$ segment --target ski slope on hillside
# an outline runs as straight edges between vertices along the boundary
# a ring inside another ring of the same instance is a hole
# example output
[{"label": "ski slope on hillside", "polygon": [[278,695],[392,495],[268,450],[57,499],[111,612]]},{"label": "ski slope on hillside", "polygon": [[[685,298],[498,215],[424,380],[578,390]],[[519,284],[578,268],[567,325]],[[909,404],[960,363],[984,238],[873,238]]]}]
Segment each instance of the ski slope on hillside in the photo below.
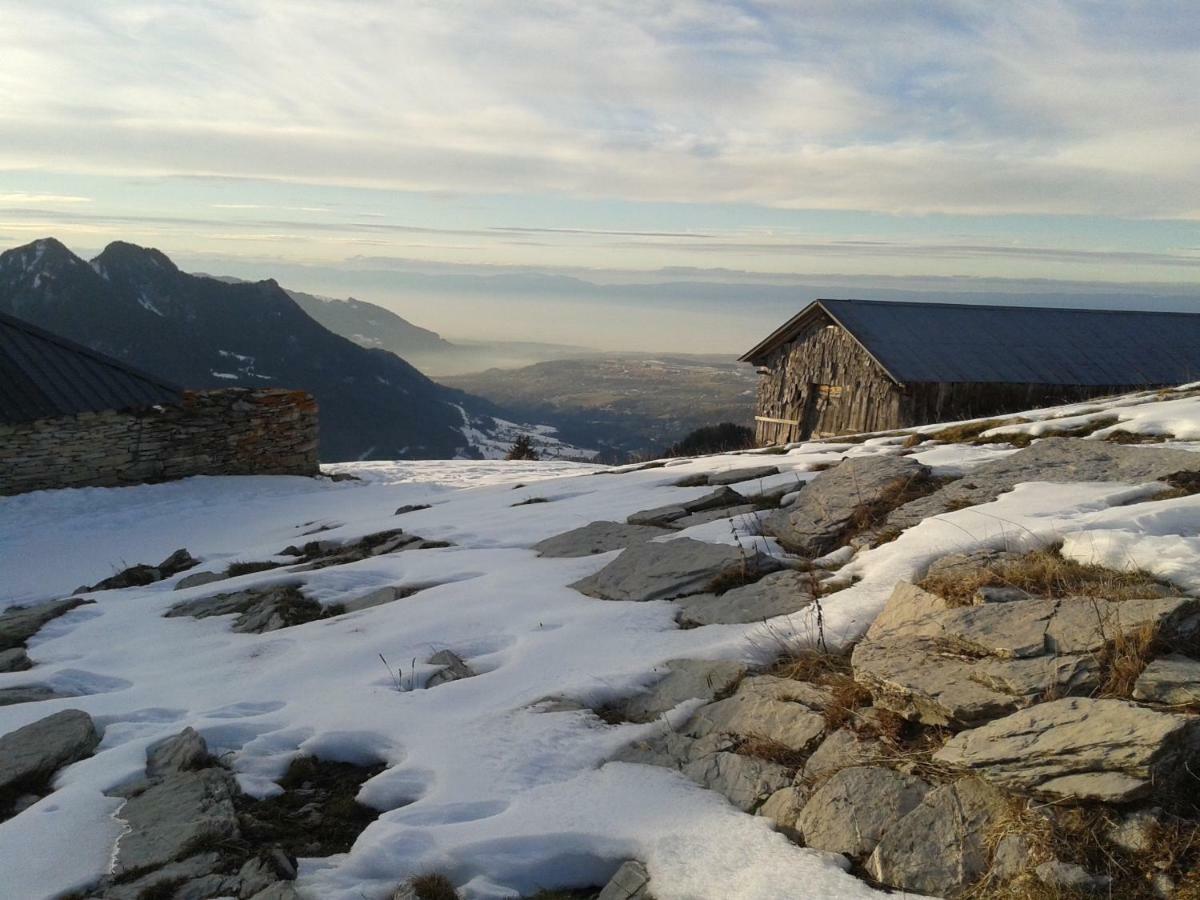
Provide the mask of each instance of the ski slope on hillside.
[{"label": "ski slope on hillside", "polygon": [[[829,854],[799,848],[769,826],[667,769],[607,761],[623,746],[661,725],[607,725],[587,709],[559,709],[542,701],[565,697],[591,708],[646,687],[668,659],[724,658],[758,662],[817,633],[809,612],[762,623],[679,629],[672,604],[601,601],[568,587],[613,560],[617,552],[572,559],[539,559],[530,545],[583,524],[699,497],[711,488],[674,486],[686,474],[777,464],[781,473],[736,486],[747,495],[805,482],[821,467],[845,457],[906,452],[941,474],[956,475],[1015,451],[1009,443],[916,443],[903,433],[850,442],[806,442],[777,455],[729,454],[609,473],[585,464],[489,461],[343,464],[326,470],[358,475],[360,481],[276,477],[202,478],[138,487],[40,492],[0,500],[0,608],[66,595],[136,562],[154,563],[182,546],[203,561],[195,571],[216,571],[235,561],[288,560],[279,551],[319,530],[320,540],[343,541],[397,527],[451,547],[390,554],[303,573],[282,568],[177,591],[174,578],[145,587],[87,593],[95,602],[54,621],[29,642],[34,670],[0,675],[0,688],[38,681],[75,696],[0,708],[0,735],[61,709],[83,708],[104,728],[98,753],[60,772],[54,793],[0,826],[5,895],[46,898],[87,884],[106,871],[121,828],[110,792],[142,775],[148,746],[191,725],[230,763],[247,793],[267,796],[294,755],[387,765],[363,787],[360,800],[384,811],[345,855],[302,861],[300,885],[322,899],[384,898],[414,872],[445,871],[469,899],[528,896],[540,889],[600,884],[628,857],[646,862],[659,900],[881,897]],[[831,641],[853,641],[866,629],[894,585],[945,553],[985,546],[1032,547],[1063,540],[1065,554],[1118,567],[1133,565],[1200,590],[1200,495],[1149,502],[1155,488],[1139,484],[1030,482],[989,503],[933,517],[847,562],[839,573],[855,583],[822,599],[824,633]],[[404,600],[261,634],[231,633],[228,618],[163,618],[170,605],[218,591],[300,582],[305,594],[329,607],[387,586],[432,585]],[[984,435],[1022,429],[1033,437],[1084,421],[1164,437],[1164,446],[1200,450],[1200,396],[1183,389],[1029,413]],[[715,521],[661,538],[749,544],[783,553],[757,531],[758,512]],[[422,661],[446,648],[464,657],[479,676],[413,691],[433,669]],[[398,506],[430,505],[397,518]],[[672,721],[691,712],[686,703],[669,714]]]}]

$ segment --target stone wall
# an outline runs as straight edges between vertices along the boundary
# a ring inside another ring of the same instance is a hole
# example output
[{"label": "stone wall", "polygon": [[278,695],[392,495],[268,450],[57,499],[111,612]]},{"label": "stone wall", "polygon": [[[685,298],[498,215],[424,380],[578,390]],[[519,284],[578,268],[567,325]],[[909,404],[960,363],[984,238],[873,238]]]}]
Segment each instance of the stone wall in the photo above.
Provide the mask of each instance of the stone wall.
[{"label": "stone wall", "polygon": [[312,475],[318,472],[318,421],[316,401],[307,392],[275,389],[228,389],[185,393],[181,405],[122,412],[107,411],[13,425],[0,425],[0,495],[50,488],[118,485],[166,480],[196,475],[271,474]]}]

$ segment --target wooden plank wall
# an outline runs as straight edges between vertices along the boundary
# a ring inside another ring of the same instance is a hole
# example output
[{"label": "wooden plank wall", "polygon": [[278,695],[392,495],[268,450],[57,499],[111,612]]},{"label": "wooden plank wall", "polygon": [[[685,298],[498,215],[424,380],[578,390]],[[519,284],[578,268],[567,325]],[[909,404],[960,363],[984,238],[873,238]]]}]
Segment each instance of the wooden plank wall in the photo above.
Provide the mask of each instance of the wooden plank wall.
[{"label": "wooden plank wall", "polygon": [[759,444],[776,444],[824,435],[898,427],[902,397],[897,387],[854,339],[839,326],[819,320],[791,341],[772,352],[762,363],[770,371],[761,377],[758,390],[757,417],[796,421],[798,425],[757,420],[756,437]]}]

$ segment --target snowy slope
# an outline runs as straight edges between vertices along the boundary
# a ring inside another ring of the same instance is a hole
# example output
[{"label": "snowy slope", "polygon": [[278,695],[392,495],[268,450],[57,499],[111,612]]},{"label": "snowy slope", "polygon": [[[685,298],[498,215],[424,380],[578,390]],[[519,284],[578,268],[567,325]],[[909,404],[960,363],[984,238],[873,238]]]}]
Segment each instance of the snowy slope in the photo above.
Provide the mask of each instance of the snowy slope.
[{"label": "snowy slope", "polygon": [[[327,467],[363,478],[346,482],[283,477],[197,478],[162,485],[44,492],[0,499],[0,607],[64,595],[134,562],[155,562],[183,546],[214,571],[235,560],[266,560],[320,525],[322,539],[347,539],[398,526],[454,547],[392,554],[296,575],[277,569],[220,583],[221,590],[301,579],[306,593],[329,605],[387,585],[438,584],[403,601],[260,635],[230,633],[228,618],[162,618],[173,602],[214,593],[213,585],[174,592],[173,582],[92,594],[96,601],[48,625],[29,645],[39,679],[80,696],[0,708],[0,735],[63,708],[84,708],[105,728],[98,754],[59,773],[56,792],[0,827],[4,896],[42,898],[87,883],[105,871],[120,827],[107,791],[142,774],[147,746],[191,724],[228,759],[248,792],[265,795],[296,753],[388,764],[359,797],[385,811],[345,856],[303,861],[301,883],[321,898],[384,898],[407,874],[446,871],[470,898],[512,897],[545,888],[602,882],[627,857],[647,862],[658,898],[862,898],[878,894],[822,854],[797,847],[756,819],[668,770],[606,761],[622,746],[659,725],[606,726],[588,711],[546,712],[535,705],[551,695],[595,705],[645,686],[665,660],[683,657],[757,660],[787,637],[810,639],[814,624],[801,614],[764,624],[678,629],[670,603],[598,602],[567,587],[615,558],[540,559],[528,548],[536,541],[598,519],[620,520],[638,510],[697,497],[711,489],[672,487],[686,473],[778,463],[783,473],[737,487],[746,493],[804,481],[817,466],[845,457],[902,452],[905,433],[853,442],[801,444],[780,455],[733,454],[608,476],[576,463],[378,462]],[[823,600],[826,633],[839,641],[859,636],[896,582],[944,553],[981,546],[1030,546],[1061,539],[1067,554],[1122,566],[1132,563],[1200,590],[1200,495],[1149,503],[1147,486],[1110,484],[1022,484],[992,503],[938,516],[851,560],[843,572],[861,580]],[[1120,417],[1126,431],[1173,434],[1168,446],[1200,450],[1200,396],[1181,390],[1027,414],[1021,428],[1037,433],[1085,417]],[[378,655],[423,677],[427,656],[446,647],[464,656],[480,676],[425,691],[398,691]],[[927,443],[913,449],[914,457],[944,473],[958,473],[1013,451],[1012,445]],[[729,519],[682,532],[714,543],[734,541]],[[0,688],[29,683],[31,673],[0,674]],[[395,518],[397,506],[430,503],[431,507]],[[752,515],[733,523],[743,535],[753,530]]]}]

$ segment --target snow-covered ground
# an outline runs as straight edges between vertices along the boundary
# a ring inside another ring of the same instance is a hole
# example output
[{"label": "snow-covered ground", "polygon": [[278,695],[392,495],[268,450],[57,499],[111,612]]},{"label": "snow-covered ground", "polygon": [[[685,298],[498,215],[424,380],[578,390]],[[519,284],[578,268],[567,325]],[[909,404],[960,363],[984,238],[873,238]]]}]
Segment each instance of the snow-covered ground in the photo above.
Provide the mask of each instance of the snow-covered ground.
[{"label": "snow-covered ground", "polygon": [[[638,510],[699,497],[711,489],[672,487],[683,474],[777,463],[783,473],[737,486],[744,493],[804,482],[817,466],[848,456],[900,453],[904,435],[850,443],[805,443],[781,455],[723,455],[609,476],[583,464],[487,461],[363,463],[327,467],[360,476],[361,482],[279,477],[195,478],[160,485],[42,492],[0,499],[0,607],[63,595],[136,562],[155,563],[182,546],[204,561],[198,570],[217,570],[236,560],[268,560],[318,527],[321,539],[348,539],[395,527],[454,546],[393,554],[297,574],[278,569],[176,592],[174,578],[148,587],[93,593],[95,601],[49,624],[30,643],[34,671],[0,675],[0,688],[40,681],[79,696],[0,708],[0,735],[66,707],[86,709],[105,730],[97,755],[60,772],[54,793],[0,827],[0,895],[43,898],[87,883],[106,871],[120,827],[108,791],[142,774],[147,746],[191,724],[233,765],[245,790],[264,795],[298,752],[389,766],[365,785],[359,799],[384,811],[345,856],[303,861],[301,883],[320,898],[383,898],[413,872],[445,871],[470,898],[515,897],[543,888],[600,883],[627,857],[646,861],[657,898],[851,898],[877,895],[824,854],[798,848],[768,826],[667,769],[607,762],[619,748],[659,725],[606,725],[588,711],[544,711],[537,702],[553,695],[596,704],[647,685],[662,662],[679,657],[759,660],[788,637],[804,641],[814,630],[804,615],[752,625],[678,629],[671,604],[595,601],[567,587],[615,558],[542,559],[529,549],[534,542],[598,519],[620,520]],[[895,583],[944,553],[984,545],[1030,546],[1063,539],[1064,553],[1117,566],[1136,565],[1200,590],[1200,495],[1148,503],[1145,485],[1027,483],[989,504],[936,516],[847,563],[858,583],[822,600],[827,635],[850,641],[867,627]],[[437,584],[402,601],[260,635],[231,633],[228,618],[163,618],[173,603],[232,589],[296,580],[322,604],[342,602],[387,585]],[[1125,430],[1173,435],[1168,445],[1200,450],[1200,397],[1181,391],[1030,413],[1026,430],[1116,414]],[[429,655],[447,647],[465,658],[480,676],[425,690],[398,690],[379,656],[421,680]],[[941,473],[955,475],[1014,450],[1009,444],[925,444],[913,456]],[[681,533],[717,543],[736,540],[726,519]],[[753,515],[733,523],[743,535],[754,530]],[[431,504],[397,519],[397,506]]]}]

